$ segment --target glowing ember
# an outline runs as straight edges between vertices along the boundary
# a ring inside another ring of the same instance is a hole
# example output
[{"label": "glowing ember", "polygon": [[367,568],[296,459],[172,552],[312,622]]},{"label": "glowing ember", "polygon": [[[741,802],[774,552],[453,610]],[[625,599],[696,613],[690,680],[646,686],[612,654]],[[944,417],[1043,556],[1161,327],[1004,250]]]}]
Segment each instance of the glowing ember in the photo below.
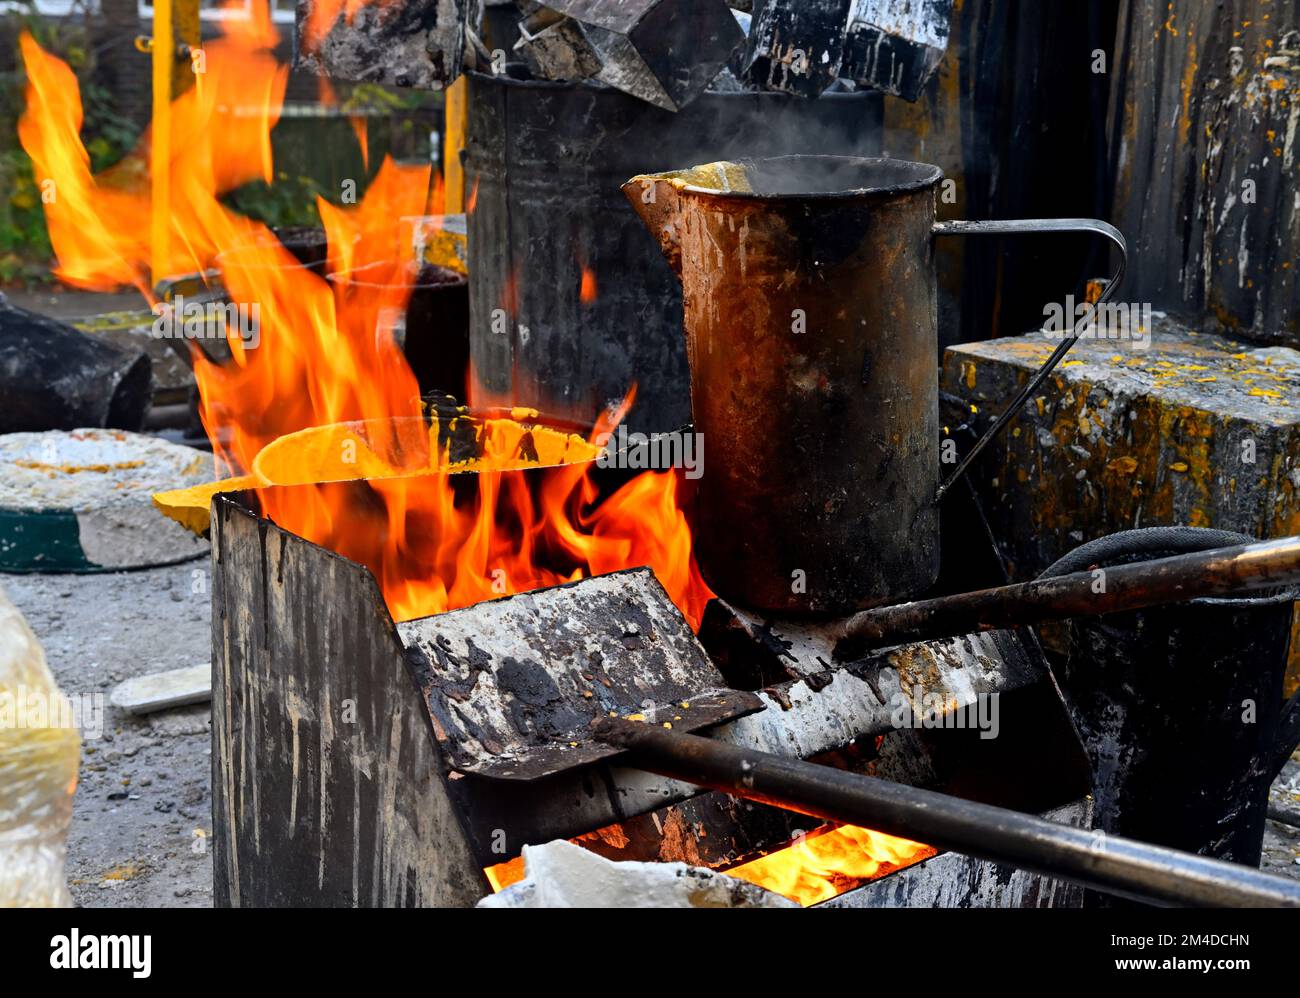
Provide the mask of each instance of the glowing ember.
[{"label": "glowing ember", "polygon": [[929,846],[859,827],[846,825],[811,834],[791,846],[726,871],[730,875],[766,888],[807,906],[835,897],[862,884],[935,855],[936,850]]},{"label": "glowing ember", "polygon": [[580,299],[582,303],[589,303],[595,301],[597,297],[597,284],[595,274],[590,268],[583,266],[581,270]]},{"label": "glowing ember", "polygon": [[[826,827],[811,833],[795,844],[723,872],[785,896],[806,907],[838,896],[861,885],[922,861],[937,853],[932,847],[855,826]],[[484,870],[495,893],[525,878],[523,857],[518,857]],[[608,836],[620,828],[616,825],[574,840],[579,845],[584,838]]]}]

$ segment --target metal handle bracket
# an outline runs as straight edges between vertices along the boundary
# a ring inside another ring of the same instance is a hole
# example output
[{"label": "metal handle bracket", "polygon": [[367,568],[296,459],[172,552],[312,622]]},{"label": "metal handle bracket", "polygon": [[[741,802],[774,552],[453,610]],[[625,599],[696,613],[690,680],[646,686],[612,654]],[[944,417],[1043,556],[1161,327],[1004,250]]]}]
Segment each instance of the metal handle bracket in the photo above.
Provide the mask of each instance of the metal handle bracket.
[{"label": "metal handle bracket", "polygon": [[1076,321],[1053,353],[958,464],[952,473],[938,488],[934,500],[937,504],[965,472],[972,462],[1017,413],[1069,351],[1078,337],[1078,332],[1115,293],[1125,272],[1127,259],[1126,240],[1118,229],[1103,220],[1086,218],[1060,218],[1062,219],[970,220],[936,222],[932,231],[935,236],[958,235],[996,235],[1059,232],[1088,233],[1100,234],[1111,240],[1119,250],[1119,263],[1103,292],[1086,315]]}]

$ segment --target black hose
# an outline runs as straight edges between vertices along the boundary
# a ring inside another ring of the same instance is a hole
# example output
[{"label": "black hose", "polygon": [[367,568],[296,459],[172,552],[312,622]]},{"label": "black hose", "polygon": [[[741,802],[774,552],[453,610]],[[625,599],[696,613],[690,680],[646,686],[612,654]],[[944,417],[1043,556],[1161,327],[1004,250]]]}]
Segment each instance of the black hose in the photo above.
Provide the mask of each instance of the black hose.
[{"label": "black hose", "polygon": [[1157,526],[1117,532],[1083,544],[1059,559],[1040,574],[1039,578],[1048,578],[1085,570],[1094,566],[1103,567],[1140,559],[1153,559],[1251,543],[1255,538],[1235,532],[1186,526]]}]

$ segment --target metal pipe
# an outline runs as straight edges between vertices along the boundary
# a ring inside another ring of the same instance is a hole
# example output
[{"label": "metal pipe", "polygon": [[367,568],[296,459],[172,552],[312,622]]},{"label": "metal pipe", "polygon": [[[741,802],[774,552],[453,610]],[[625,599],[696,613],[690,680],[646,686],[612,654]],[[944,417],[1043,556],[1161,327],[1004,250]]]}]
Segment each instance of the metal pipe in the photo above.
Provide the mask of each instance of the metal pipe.
[{"label": "metal pipe", "polygon": [[1236,907],[1300,907],[1300,883],[1255,869],[1053,822],[1022,813],[815,764],[733,746],[704,737],[675,732],[642,723],[605,718],[594,727],[596,738],[629,751],[631,765],[668,777],[827,820],[863,826],[979,858],[1047,875],[1143,902],[1168,905]]},{"label": "metal pipe", "polygon": [[862,611],[847,619],[838,629],[835,656],[843,661],[869,648],[1039,623],[1136,609],[1209,596],[1227,596],[1300,583],[1300,536],[1283,538],[1041,579],[1029,582]]}]

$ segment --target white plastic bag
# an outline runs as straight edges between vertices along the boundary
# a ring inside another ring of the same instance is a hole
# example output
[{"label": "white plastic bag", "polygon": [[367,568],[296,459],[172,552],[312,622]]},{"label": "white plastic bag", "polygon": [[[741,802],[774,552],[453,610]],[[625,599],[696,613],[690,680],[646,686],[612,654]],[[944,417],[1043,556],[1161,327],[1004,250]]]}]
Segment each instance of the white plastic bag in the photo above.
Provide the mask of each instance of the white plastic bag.
[{"label": "white plastic bag", "polygon": [[21,614],[0,587],[0,907],[65,907],[73,905],[65,880],[66,843],[80,758],[80,735],[76,727],[66,723],[72,712],[47,666],[43,650]]}]

